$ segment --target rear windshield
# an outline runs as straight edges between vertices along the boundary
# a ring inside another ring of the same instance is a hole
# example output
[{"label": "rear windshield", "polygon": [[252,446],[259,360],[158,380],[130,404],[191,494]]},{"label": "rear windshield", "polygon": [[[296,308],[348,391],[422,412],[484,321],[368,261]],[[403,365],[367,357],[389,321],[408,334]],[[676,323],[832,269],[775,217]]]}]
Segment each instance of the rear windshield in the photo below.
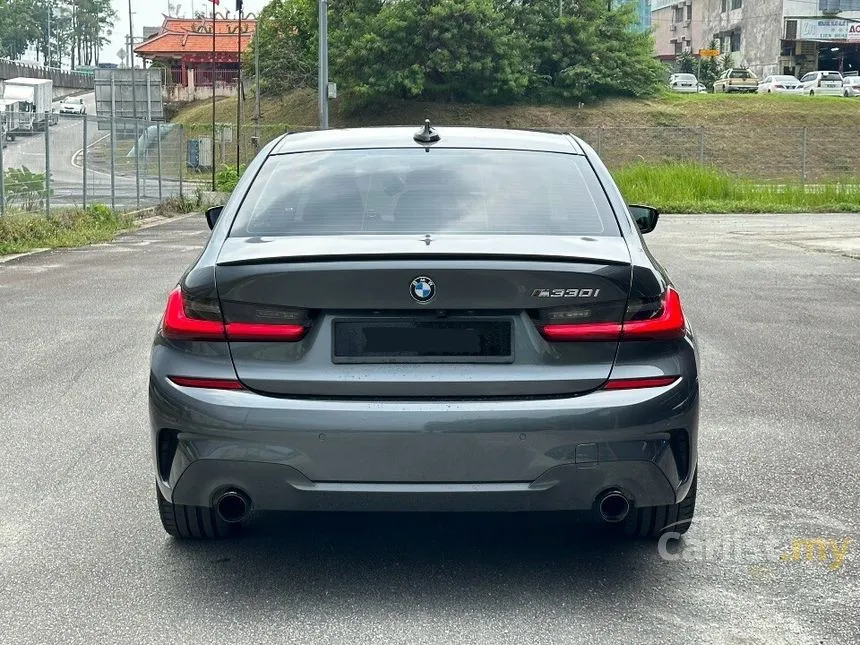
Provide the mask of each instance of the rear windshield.
[{"label": "rear windshield", "polygon": [[752,74],[747,70],[733,70],[730,74],[730,78],[744,79],[748,78],[752,78]]},{"label": "rear windshield", "polygon": [[591,166],[582,155],[541,152],[473,149],[415,149],[342,150],[275,155],[267,159],[243,201],[232,228],[231,236],[335,235],[368,233],[419,234],[449,233],[466,234],[620,235],[612,210]]},{"label": "rear windshield", "polygon": [[696,81],[696,77],[694,75],[690,74],[678,74],[676,77],[677,80],[684,81],[691,81],[695,82]]},{"label": "rear windshield", "polygon": [[822,80],[829,81],[841,81],[842,77],[841,73],[837,72],[826,72],[821,75]]}]

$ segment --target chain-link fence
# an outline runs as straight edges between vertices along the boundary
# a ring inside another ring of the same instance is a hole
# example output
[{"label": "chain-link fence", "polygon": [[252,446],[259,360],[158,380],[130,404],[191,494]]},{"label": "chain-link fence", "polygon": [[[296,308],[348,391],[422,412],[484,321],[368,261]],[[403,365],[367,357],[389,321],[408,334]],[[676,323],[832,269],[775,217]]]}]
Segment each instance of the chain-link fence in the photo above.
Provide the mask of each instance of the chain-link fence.
[{"label": "chain-link fence", "polygon": [[4,124],[5,139],[0,156],[0,204],[3,212],[51,212],[55,209],[88,207],[97,204],[104,204],[116,210],[128,211],[156,205],[168,197],[196,191],[194,183],[188,179],[186,141],[180,125],[129,119],[109,119],[87,115],[59,116],[52,114],[41,121],[30,120],[35,126],[27,130],[20,127],[21,119],[9,114]]},{"label": "chain-link fence", "polygon": [[[177,124],[86,116],[51,117],[31,134],[9,128],[0,159],[0,205],[3,211],[47,212],[59,207],[84,207],[98,203],[126,211],[152,206],[169,197],[213,189],[212,170],[247,163],[268,142],[287,131],[314,129],[282,125],[244,126],[238,132],[234,124],[216,124],[214,138],[211,125],[181,126]],[[749,130],[733,126],[609,127],[554,127],[577,135],[593,146],[612,170],[635,164],[654,164],[672,162],[702,164],[755,182],[803,184],[840,181],[857,182],[860,175],[860,150],[842,128],[791,127]]]}]

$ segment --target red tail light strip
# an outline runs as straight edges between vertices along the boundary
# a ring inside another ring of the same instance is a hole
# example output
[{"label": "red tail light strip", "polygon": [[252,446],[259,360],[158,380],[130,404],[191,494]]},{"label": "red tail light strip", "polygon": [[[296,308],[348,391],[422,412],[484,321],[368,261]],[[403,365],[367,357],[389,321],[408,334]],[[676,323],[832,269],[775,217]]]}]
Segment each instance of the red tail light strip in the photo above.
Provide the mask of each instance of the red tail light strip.
[{"label": "red tail light strip", "polygon": [[672,384],[680,378],[679,376],[664,376],[662,377],[630,378],[631,379],[613,379],[606,382],[602,389],[610,390],[636,389],[658,387],[663,387]]},{"label": "red tail light strip", "polygon": [[606,341],[629,340],[660,340],[681,338],[684,334],[686,325],[679,295],[674,289],[668,288],[665,294],[662,312],[658,317],[646,320],[626,321],[622,324],[614,323],[555,324],[543,326],[540,331],[548,341]]},{"label": "red tail light strip", "polygon": [[294,324],[265,324],[234,322],[229,323],[225,326],[223,322],[189,317],[186,313],[183,294],[179,286],[169,294],[162,325],[162,332],[165,337],[174,340],[210,340],[219,341],[230,340],[235,342],[244,341],[298,341],[308,332],[306,326]]},{"label": "red tail light strip", "polygon": [[185,310],[181,288],[177,287],[169,294],[161,331],[165,337],[175,340],[226,340],[223,322],[187,317]]},{"label": "red tail light strip", "polygon": [[168,379],[178,385],[185,387],[213,389],[226,390],[241,390],[245,389],[243,385],[240,381],[233,379],[222,379],[204,378],[173,376],[169,376]]}]

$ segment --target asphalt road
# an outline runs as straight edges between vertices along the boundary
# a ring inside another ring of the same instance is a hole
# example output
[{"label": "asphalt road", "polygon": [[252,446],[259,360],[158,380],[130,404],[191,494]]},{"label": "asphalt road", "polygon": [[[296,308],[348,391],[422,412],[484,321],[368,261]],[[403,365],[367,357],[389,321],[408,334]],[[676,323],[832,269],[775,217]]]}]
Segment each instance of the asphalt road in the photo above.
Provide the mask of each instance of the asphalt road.
[{"label": "asphalt road", "polygon": [[[701,342],[703,403],[698,516],[687,538],[664,559],[654,544],[612,540],[589,522],[556,516],[279,515],[263,518],[247,538],[219,543],[176,543],[163,533],[156,515],[148,439],[146,391],[148,347],[167,293],[207,238],[202,217],[186,218],[123,236],[114,243],[43,253],[0,264],[0,485],[0,643],[517,643],[860,643],[860,517],[858,383],[860,260],[850,257],[860,237],[858,216],[802,216],[665,217],[648,241],[674,277]],[[795,539],[826,539],[810,561]]]},{"label": "asphalt road", "polygon": [[[52,206],[78,206],[82,204],[82,188],[85,177],[89,202],[111,203],[111,177],[109,168],[90,163],[85,176],[83,172],[82,152],[84,147],[84,119],[76,116],[60,116],[57,124],[50,128],[50,161],[52,196]],[[135,169],[118,164],[113,183],[114,202],[121,210],[158,203],[157,159],[151,154],[145,160],[142,156],[139,182]],[[44,132],[31,135],[19,135],[3,149],[3,165],[4,169],[25,167],[34,172],[45,173],[46,146]],[[94,93],[82,95],[87,111],[86,145],[92,150],[110,136],[110,131],[99,131],[97,125]],[[163,197],[179,193],[178,179],[163,172],[161,189]],[[117,159],[121,160],[130,150],[129,145],[116,146]],[[172,150],[175,145],[161,153],[177,155],[178,151]],[[54,109],[59,110],[60,102],[55,102]]]}]

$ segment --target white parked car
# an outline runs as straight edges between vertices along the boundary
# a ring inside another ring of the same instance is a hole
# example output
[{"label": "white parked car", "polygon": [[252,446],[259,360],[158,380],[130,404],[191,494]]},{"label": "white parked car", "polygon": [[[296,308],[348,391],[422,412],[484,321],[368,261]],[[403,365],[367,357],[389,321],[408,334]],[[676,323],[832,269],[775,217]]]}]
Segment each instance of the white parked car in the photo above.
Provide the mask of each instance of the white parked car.
[{"label": "white parked car", "polygon": [[82,116],[86,114],[86,108],[82,98],[72,97],[68,97],[61,102],[60,107],[60,115],[77,115]]},{"label": "white parked car", "polygon": [[843,80],[843,96],[848,97],[860,97],[860,76],[846,76]]},{"label": "white parked car", "polygon": [[687,73],[675,73],[670,76],[669,81],[669,86],[671,91],[685,93],[698,93],[700,85],[695,75]]},{"label": "white parked car", "polygon": [[761,94],[782,93],[794,93],[800,85],[800,81],[795,76],[789,75],[771,75],[763,79],[758,86],[757,92]]},{"label": "white parked car", "polygon": [[822,95],[841,96],[843,93],[843,77],[841,73],[837,71],[814,71],[803,76],[800,80],[801,87],[797,90],[803,94],[811,96]]}]

